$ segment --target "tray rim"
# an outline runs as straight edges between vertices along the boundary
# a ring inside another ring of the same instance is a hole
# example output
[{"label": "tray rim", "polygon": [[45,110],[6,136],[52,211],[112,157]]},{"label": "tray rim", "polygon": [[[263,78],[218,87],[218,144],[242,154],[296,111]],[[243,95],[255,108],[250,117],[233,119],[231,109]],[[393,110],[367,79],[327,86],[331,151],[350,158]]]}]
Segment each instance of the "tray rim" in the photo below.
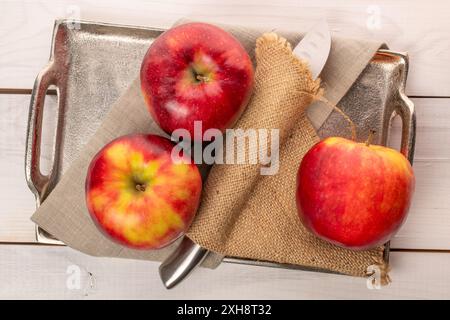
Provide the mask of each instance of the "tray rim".
[{"label": "tray rim", "polygon": [[[57,19],[54,23],[51,48],[49,60],[49,64],[54,62],[56,43],[55,39],[58,28],[69,23],[76,23],[86,25],[115,28],[132,29],[137,30],[161,32],[162,34],[167,28],[139,26],[124,24],[119,24],[86,20],[62,19]],[[404,92],[409,68],[409,58],[407,52],[400,52],[387,49],[379,49],[377,53],[393,55],[399,57],[405,65],[403,81],[398,88],[400,99],[403,103],[409,107],[414,125],[410,130],[413,137],[412,138],[410,149],[407,155],[408,160],[413,164],[415,140],[415,118],[414,105]],[[248,259],[225,256],[221,262],[249,265],[262,266],[280,268],[301,270],[341,274],[312,267],[294,265],[290,264],[283,264],[274,262]],[[39,207],[40,203],[46,199],[41,198],[35,187],[29,172],[29,168],[31,164],[27,159],[30,148],[30,131],[31,109],[32,105],[30,105],[30,115],[28,127],[26,150],[26,159],[25,164],[26,178],[29,188],[36,198],[36,207]],[[63,242],[54,238],[44,230],[36,225],[36,243],[43,244],[61,246],[66,246]],[[383,258],[385,262],[389,262],[390,246],[389,241],[385,246],[383,254]],[[32,91],[32,97],[31,101],[33,101],[33,96],[36,92],[38,79],[41,74],[46,72],[45,67],[38,76]]]}]

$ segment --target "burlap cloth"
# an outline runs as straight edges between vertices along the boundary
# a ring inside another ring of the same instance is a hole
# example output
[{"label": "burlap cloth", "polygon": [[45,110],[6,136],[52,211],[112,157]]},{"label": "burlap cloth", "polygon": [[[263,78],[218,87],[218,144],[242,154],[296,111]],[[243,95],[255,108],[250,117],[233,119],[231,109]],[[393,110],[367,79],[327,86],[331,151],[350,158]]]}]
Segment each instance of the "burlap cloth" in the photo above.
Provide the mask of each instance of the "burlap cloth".
[{"label": "burlap cloth", "polygon": [[[235,127],[246,129],[279,129],[279,172],[274,175],[261,176],[259,165],[214,165],[205,183],[200,207],[194,222],[187,234],[190,238],[214,252],[203,262],[203,266],[214,267],[220,263],[223,255],[283,263],[358,276],[365,276],[368,265],[379,264],[383,272],[387,268],[382,261],[383,248],[357,252],[340,248],[320,240],[305,230],[297,217],[295,202],[296,171],[303,155],[319,139],[314,128],[319,129],[332,110],[323,104],[311,103],[314,96],[321,96],[320,81],[313,81],[305,64],[294,57],[289,43],[295,45],[303,36],[296,33],[276,32],[284,37],[271,33],[265,34],[260,30],[223,26],[240,40],[252,58],[256,57],[255,89],[249,105]],[[116,137],[126,134],[140,132],[163,134],[150,117],[140,91],[140,83],[137,79],[113,106],[100,127],[61,179],[55,188],[34,214],[31,219],[44,229],[71,247],[91,255],[156,260],[163,260],[178,243],[157,251],[144,251],[125,248],[113,242],[98,231],[90,218],[85,205],[84,182],[89,162],[102,146]],[[325,97],[333,103],[337,103],[357,78],[381,44],[365,41],[333,38],[330,55],[322,74],[322,85],[325,89]]]}]

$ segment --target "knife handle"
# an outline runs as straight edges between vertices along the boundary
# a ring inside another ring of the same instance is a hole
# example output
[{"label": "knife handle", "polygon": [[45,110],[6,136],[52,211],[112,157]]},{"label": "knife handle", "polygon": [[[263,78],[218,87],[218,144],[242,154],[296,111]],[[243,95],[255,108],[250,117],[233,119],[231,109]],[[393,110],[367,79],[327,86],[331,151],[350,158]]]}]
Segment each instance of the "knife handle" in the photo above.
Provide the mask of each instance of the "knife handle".
[{"label": "knife handle", "polygon": [[171,289],[179,283],[191,273],[206,257],[208,253],[208,250],[195,243],[189,238],[185,236],[180,244],[162,263],[159,268],[160,277],[164,285],[167,289]]}]

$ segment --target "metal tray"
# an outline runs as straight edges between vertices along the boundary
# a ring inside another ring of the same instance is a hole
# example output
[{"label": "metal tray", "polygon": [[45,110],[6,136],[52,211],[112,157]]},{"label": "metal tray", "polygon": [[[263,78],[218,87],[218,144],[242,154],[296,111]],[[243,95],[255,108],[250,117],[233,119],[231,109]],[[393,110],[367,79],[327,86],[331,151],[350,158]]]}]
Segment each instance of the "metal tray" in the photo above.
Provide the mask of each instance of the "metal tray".
[{"label": "metal tray", "polygon": [[[36,79],[31,98],[25,160],[26,179],[31,190],[35,195],[37,207],[43,202],[84,145],[98,128],[103,118],[113,103],[137,76],[142,59],[151,42],[164,31],[160,29],[124,26],[85,21],[57,20],[54,26],[51,54],[48,65],[42,70]],[[408,67],[408,57],[404,54],[381,49],[375,56],[340,103],[340,107],[357,124],[358,136],[366,137],[371,128],[377,132],[374,138],[374,143],[387,145],[391,120],[396,114],[400,115],[403,124],[402,129],[401,150],[412,163],[415,139],[415,123],[414,106],[404,93]],[[57,120],[53,150],[52,165],[48,175],[43,175],[40,170],[40,150],[42,131],[42,119],[45,97],[48,87],[56,85],[58,98]],[[344,136],[348,135],[347,124],[338,113],[332,113],[318,131],[321,137],[336,135]],[[223,262],[239,263],[277,267],[300,268],[295,266],[226,257]],[[41,243],[54,244],[64,244],[36,226],[37,241]],[[389,255],[389,244],[385,251],[385,260]]]}]

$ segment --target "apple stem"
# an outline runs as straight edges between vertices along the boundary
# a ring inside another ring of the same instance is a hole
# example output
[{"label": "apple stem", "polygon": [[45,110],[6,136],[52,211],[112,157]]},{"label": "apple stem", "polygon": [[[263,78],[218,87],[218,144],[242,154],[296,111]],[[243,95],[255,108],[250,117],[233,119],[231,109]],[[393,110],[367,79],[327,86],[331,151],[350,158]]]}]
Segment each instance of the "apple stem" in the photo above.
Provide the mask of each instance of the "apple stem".
[{"label": "apple stem", "polygon": [[198,74],[196,76],[196,80],[198,80],[200,82],[207,82],[209,80],[208,77]]},{"label": "apple stem", "polygon": [[365,143],[366,146],[369,146],[371,143],[376,132],[375,130],[371,129],[369,133],[368,137]]},{"label": "apple stem", "polygon": [[139,184],[139,183],[135,185],[135,187],[137,191],[143,192],[147,189],[146,188],[145,184]]}]

